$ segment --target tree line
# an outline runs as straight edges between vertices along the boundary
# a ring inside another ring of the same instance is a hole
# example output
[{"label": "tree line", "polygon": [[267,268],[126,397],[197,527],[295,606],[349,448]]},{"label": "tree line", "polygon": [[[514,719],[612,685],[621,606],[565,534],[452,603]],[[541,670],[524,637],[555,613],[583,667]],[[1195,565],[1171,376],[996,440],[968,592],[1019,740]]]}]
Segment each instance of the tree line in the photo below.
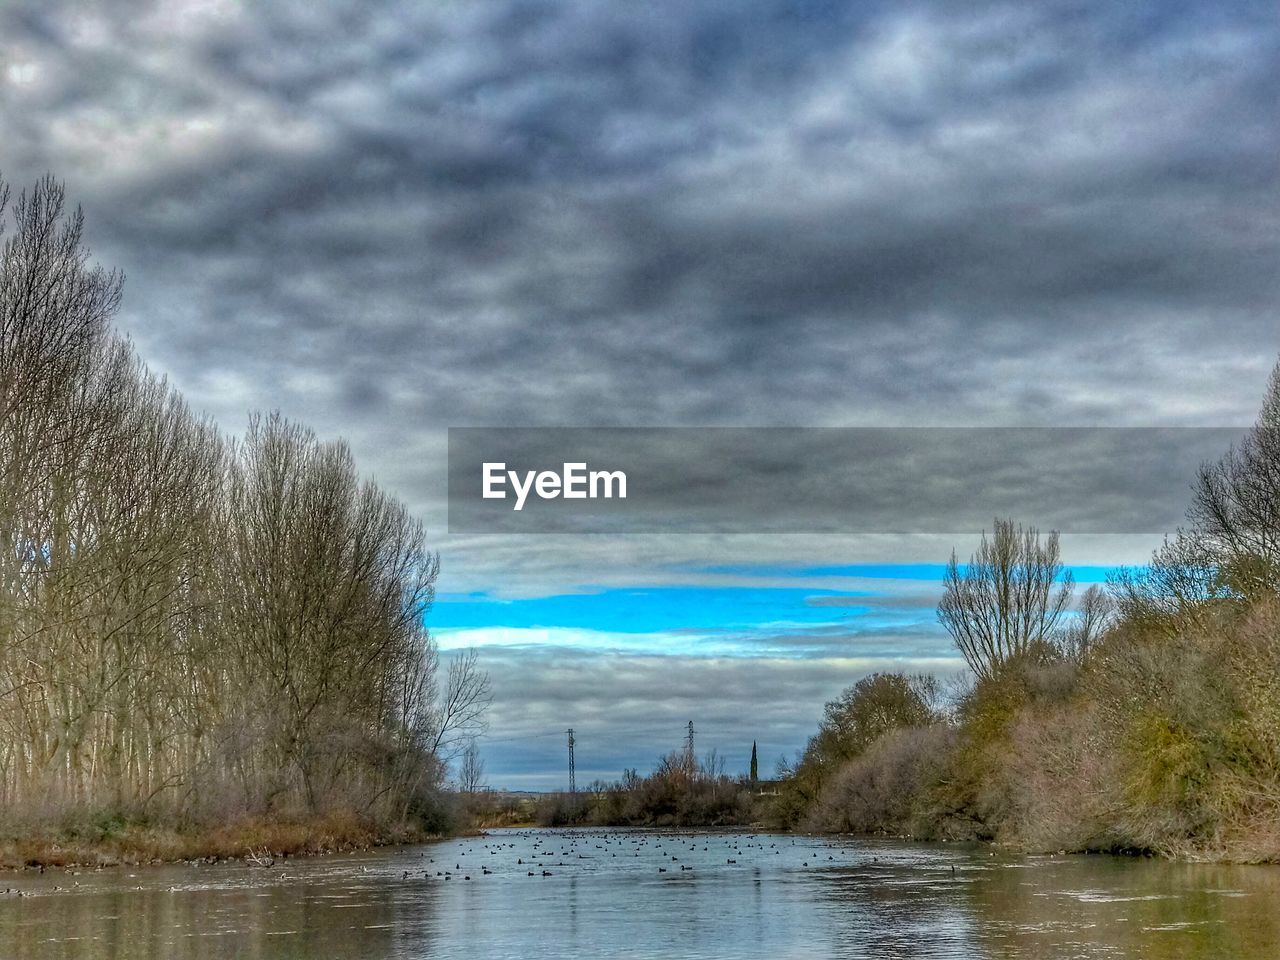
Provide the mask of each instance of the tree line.
[{"label": "tree line", "polygon": [[111,323],[121,300],[123,276],[92,264],[83,242],[83,214],[68,209],[61,185],[47,177],[15,198],[0,180],[0,214],[11,213],[0,253],[0,807],[11,820],[32,820],[85,809],[194,821],[240,814],[299,815],[342,809],[382,822],[434,815],[445,764],[478,732],[490,689],[473,653],[443,667],[424,625],[439,567],[419,524],[398,501],[359,475],[348,447],[274,414],[253,416],[244,438],[229,439],[146,366]]},{"label": "tree line", "polygon": [[546,795],[537,804],[532,816],[539,825],[557,827],[571,825],[661,827],[725,826],[752,822],[756,817],[758,785],[749,777],[732,777],[727,773],[724,759],[714,749],[699,759],[688,748],[672,751],[660,757],[652,772],[643,777],[636,769],[627,769],[616,781],[595,780],[580,794],[563,793]]},{"label": "tree line", "polygon": [[939,838],[982,838],[1032,849],[1137,851],[1197,859],[1280,860],[1280,364],[1271,375],[1260,416],[1238,445],[1198,471],[1186,526],[1167,537],[1146,566],[1121,570],[1079,594],[1060,556],[1058,535],[999,519],[966,564],[952,554],[937,615],[969,667],[967,685],[948,692],[932,677],[882,673],[863,679],[826,708],[823,724],[794,763],[785,765],[786,784],[771,814],[776,825]]}]

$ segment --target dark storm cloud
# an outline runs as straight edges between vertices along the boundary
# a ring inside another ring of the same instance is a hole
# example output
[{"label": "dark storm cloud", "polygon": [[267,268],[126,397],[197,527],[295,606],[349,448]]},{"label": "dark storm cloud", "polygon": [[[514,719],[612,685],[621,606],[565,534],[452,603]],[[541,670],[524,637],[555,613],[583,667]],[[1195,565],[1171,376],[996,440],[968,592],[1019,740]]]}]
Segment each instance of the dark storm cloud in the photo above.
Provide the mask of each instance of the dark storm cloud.
[{"label": "dark storm cloud", "polygon": [[[1277,126],[1267,121],[1277,84],[1276,32],[1260,4],[1118,10],[1114,5],[913,5],[737,4],[190,4],[135,7],[112,18],[72,5],[11,6],[6,26],[5,169],[11,175],[56,170],[87,203],[98,250],[131,273],[126,324],[197,399],[236,414],[248,403],[305,412],[356,437],[393,411],[432,426],[468,422],[864,422],[879,417],[1016,421],[1240,418],[1253,401],[1274,333]],[[1176,407],[1172,366],[1192,346],[1205,358],[1191,382],[1222,394],[1189,410]]]}]

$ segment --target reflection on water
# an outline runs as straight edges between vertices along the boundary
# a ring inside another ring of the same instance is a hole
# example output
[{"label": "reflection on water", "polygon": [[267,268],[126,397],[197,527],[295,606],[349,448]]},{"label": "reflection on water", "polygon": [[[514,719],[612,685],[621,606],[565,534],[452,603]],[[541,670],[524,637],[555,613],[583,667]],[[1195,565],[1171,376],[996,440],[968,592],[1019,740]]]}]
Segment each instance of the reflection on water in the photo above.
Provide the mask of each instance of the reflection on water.
[{"label": "reflection on water", "polygon": [[0,958],[285,958],[593,957],[844,958],[1272,958],[1280,955],[1280,868],[1190,865],[1106,857],[1011,857],[982,848],[714,833],[663,834],[639,831],[495,831],[486,837],[345,857],[298,861],[270,869],[241,866],[182,866],[1,876],[0,885],[23,891],[0,898]]}]

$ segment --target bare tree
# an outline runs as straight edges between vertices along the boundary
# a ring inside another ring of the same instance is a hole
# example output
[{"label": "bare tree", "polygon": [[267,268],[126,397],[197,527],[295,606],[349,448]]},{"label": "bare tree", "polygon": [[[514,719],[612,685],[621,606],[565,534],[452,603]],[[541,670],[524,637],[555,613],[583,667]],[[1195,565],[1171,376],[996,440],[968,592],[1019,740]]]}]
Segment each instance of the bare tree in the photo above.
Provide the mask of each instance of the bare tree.
[{"label": "bare tree", "polygon": [[1280,363],[1272,371],[1259,418],[1240,443],[1215,462],[1203,464],[1198,473],[1193,500],[1187,514],[1189,525],[1165,540],[1145,567],[1121,569],[1111,577],[1111,588],[1123,621],[1144,624],[1169,634],[1176,633],[1182,620],[1208,624],[1217,602],[1233,598],[1253,599],[1280,592]]},{"label": "bare tree", "polygon": [[477,740],[472,738],[463,752],[458,781],[460,791],[467,794],[474,794],[483,790],[483,784],[485,765],[480,755]]},{"label": "bare tree", "polygon": [[[79,211],[67,211],[61,185],[46,177],[13,204],[13,229],[0,249],[0,804],[7,812],[56,811],[64,805],[183,814],[240,811],[337,806],[403,816],[444,777],[442,760],[483,729],[490,685],[473,652],[456,659],[440,684],[437,652],[424,625],[439,567],[420,526],[399,503],[359,475],[348,449],[278,416],[254,417],[244,442],[230,443],[147,368],[109,324],[120,299],[122,277],[89,264]],[[0,181],[0,215],[10,194]]]},{"label": "bare tree", "polygon": [[1115,620],[1116,605],[1104,588],[1094,583],[1082,593],[1076,614],[1060,631],[1057,642],[1064,655],[1078,663],[1083,663],[1096,642]]},{"label": "bare tree", "polygon": [[699,776],[704,779],[719,779],[724,777],[727,765],[724,757],[719,754],[717,749],[711,748],[704,756],[698,767]]},{"label": "bare tree", "polygon": [[431,751],[447,763],[456,757],[486,729],[485,713],[493,698],[489,674],[479,668],[478,651],[470,649],[455,656],[450,663],[443,695],[433,715],[434,735]]},{"label": "bare tree", "polygon": [[1203,465],[1199,471],[1194,499],[1188,514],[1195,539],[1210,559],[1220,588],[1235,594],[1249,596],[1280,591],[1280,363],[1272,370],[1259,419],[1238,445],[1216,462]]},{"label": "bare tree", "polygon": [[938,608],[938,618],[951,635],[975,676],[982,680],[993,678],[1009,661],[1050,648],[1056,624],[1071,600],[1074,577],[1061,565],[1058,532],[1052,532],[1042,541],[1036,528],[1024,528],[1007,519],[996,519],[990,540],[984,531],[979,548],[962,568],[953,552],[944,577],[944,593]]}]

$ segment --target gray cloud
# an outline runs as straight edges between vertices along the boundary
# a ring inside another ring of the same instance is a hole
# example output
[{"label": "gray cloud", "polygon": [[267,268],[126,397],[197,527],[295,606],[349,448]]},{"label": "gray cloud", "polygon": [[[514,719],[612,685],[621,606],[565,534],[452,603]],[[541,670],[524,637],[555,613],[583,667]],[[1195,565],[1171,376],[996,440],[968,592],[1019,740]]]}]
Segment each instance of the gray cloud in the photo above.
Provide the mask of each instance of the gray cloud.
[{"label": "gray cloud", "polygon": [[875,654],[807,659],[727,659],[686,656],[641,657],[561,650],[528,652],[491,652],[486,661],[493,676],[496,698],[490,733],[481,746],[490,770],[501,770],[506,782],[530,789],[563,789],[566,764],[565,729],[575,728],[578,779],[616,779],[627,766],[647,771],[661,754],[679,747],[688,720],[694,719],[699,756],[715,748],[731,774],[746,773],[752,740],[758,740],[763,769],[770,770],[779,756],[791,757],[815,730],[825,702],[836,697],[842,689],[874,670],[909,669],[947,674],[959,671],[960,661],[943,657],[898,658]]},{"label": "gray cloud", "polygon": [[[1255,29],[1263,8],[1233,3],[1217,14],[1171,9],[1144,17],[1099,4],[1070,15],[1052,5],[982,6],[961,16],[927,4],[869,8],[854,17],[829,4],[767,8],[748,17],[709,2],[640,8],[548,4],[419,10],[407,4],[211,6],[212,14],[137,5],[138,16],[106,19],[67,5],[16,5],[8,15],[7,172],[58,171],[87,202],[99,250],[132,274],[126,324],[199,400],[236,417],[245,403],[283,406],[358,434],[385,415],[409,415],[428,425],[486,422],[866,422],[877,418],[1014,421],[1238,418],[1249,412],[1266,360],[1255,346],[1273,331],[1277,130],[1260,119],[1275,88],[1275,32]],[[1207,364],[1190,385],[1213,398],[1185,411],[1169,410],[1177,361],[1193,346]]]}]

